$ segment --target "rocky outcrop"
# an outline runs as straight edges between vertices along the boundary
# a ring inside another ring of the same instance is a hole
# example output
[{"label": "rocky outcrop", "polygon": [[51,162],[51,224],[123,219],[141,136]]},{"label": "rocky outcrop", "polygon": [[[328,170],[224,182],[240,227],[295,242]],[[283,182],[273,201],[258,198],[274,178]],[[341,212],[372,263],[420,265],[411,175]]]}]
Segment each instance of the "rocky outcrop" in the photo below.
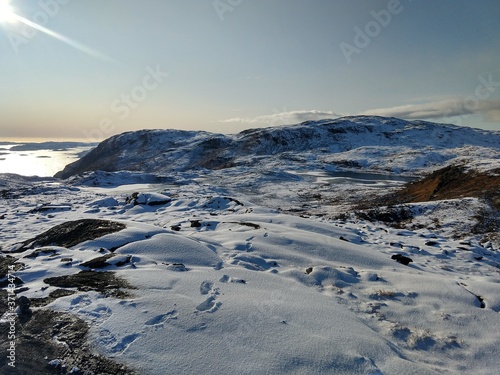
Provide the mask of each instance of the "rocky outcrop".
[{"label": "rocky outcrop", "polygon": [[[13,252],[20,253],[38,247],[50,246],[71,247],[86,241],[95,239],[111,233],[117,232],[126,228],[124,224],[107,220],[91,219],[82,219],[61,224],[29,240],[25,241]],[[37,257],[34,253],[31,255]]]}]

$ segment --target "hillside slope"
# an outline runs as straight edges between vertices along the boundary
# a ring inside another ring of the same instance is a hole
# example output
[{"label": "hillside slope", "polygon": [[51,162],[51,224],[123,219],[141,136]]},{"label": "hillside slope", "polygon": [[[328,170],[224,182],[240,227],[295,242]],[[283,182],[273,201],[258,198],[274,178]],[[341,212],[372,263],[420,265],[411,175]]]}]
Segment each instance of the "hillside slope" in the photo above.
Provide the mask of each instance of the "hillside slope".
[{"label": "hillside slope", "polygon": [[69,165],[55,176],[63,179],[86,172],[100,170],[110,172],[124,170],[152,173],[165,173],[195,169],[216,170],[240,166],[264,166],[279,164],[283,161],[293,168],[293,165],[310,168],[363,167],[372,169],[382,166],[374,164],[373,159],[377,159],[376,163],[380,165],[380,158],[384,158],[384,168],[392,172],[410,171],[435,164],[440,166],[444,161],[479,153],[486,155],[500,152],[500,133],[491,131],[419,121],[408,121],[392,118],[365,116],[356,116],[331,120],[311,121],[300,124],[260,129],[250,129],[234,135],[226,135],[203,132],[171,130],[144,130],[120,134],[106,140],[80,160]]}]

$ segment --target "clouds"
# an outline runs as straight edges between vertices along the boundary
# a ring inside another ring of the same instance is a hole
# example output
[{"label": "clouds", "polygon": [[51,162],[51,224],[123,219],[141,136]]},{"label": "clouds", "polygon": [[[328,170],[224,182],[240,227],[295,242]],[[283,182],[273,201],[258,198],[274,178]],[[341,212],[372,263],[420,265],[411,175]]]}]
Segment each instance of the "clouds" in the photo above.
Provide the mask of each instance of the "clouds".
[{"label": "clouds", "polygon": [[[480,115],[485,122],[500,122],[500,98],[496,98],[487,100],[481,100],[474,96],[464,98],[438,99],[428,101],[425,103],[373,109],[358,113],[352,115],[372,115],[376,116],[393,117],[410,120],[428,120],[450,118],[471,115]],[[253,117],[236,117],[218,121],[219,123],[238,124],[243,124],[259,126],[273,126],[300,123],[306,121],[314,121],[341,117],[346,115],[330,111],[312,110],[288,111],[283,111],[272,114]]]},{"label": "clouds", "polygon": [[448,99],[433,101],[421,104],[408,105],[386,108],[372,109],[364,112],[364,114],[381,116],[396,117],[406,119],[429,119],[446,118],[458,116],[470,115],[474,114],[482,116],[485,121],[493,122],[500,121],[500,99],[481,100],[474,96],[474,97]]},{"label": "clouds", "polygon": [[257,124],[270,126],[288,124],[294,124],[306,121],[336,118],[341,117],[341,115],[331,111],[310,110],[290,111],[285,111],[268,115],[264,115],[251,118],[245,118],[239,117],[218,121],[224,123],[234,123]]}]

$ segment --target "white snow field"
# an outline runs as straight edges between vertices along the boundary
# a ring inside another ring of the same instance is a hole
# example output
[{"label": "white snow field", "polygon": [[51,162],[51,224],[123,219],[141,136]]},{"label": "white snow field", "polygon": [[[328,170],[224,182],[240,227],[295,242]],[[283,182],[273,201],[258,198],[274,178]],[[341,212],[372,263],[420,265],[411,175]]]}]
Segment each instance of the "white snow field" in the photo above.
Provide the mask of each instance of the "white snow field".
[{"label": "white snow field", "polygon": [[[106,297],[95,291],[82,291],[56,300],[45,308],[76,314],[91,325],[89,339],[96,351],[145,374],[495,374],[498,368],[500,355],[500,253],[491,245],[487,248],[472,236],[456,240],[427,229],[408,231],[362,221],[354,222],[292,216],[251,203],[243,197],[227,197],[219,188],[195,184],[163,188],[145,185],[121,186],[115,188],[69,187],[59,183],[40,181],[17,197],[5,198],[0,209],[3,251],[16,250],[21,242],[64,222],[86,218],[111,220],[126,224],[126,229],[67,248],[48,246],[52,250],[27,259],[32,250],[14,255],[26,266],[15,273],[28,289],[19,294],[32,298],[46,297],[57,288],[42,281],[47,278],[74,274],[87,269],[82,263],[114,251],[108,267],[95,272],[114,271],[133,287],[125,298]],[[391,259],[392,254],[406,254],[414,261],[406,266]],[[138,204],[128,199],[133,191],[141,192]],[[46,358],[54,363],[64,363],[65,358]],[[153,199],[162,204],[148,205],[147,200]]]}]

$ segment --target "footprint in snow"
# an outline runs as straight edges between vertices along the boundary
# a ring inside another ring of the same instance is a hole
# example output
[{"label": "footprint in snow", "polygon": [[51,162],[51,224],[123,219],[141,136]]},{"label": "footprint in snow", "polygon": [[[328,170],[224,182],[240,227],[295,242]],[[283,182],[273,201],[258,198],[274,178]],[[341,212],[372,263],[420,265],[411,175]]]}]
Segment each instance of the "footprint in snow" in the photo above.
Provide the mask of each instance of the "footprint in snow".
[{"label": "footprint in snow", "polygon": [[175,309],[171,311],[161,315],[156,316],[150,319],[147,322],[143,323],[147,326],[160,326],[164,323],[170,320],[175,319],[178,317],[178,313]]},{"label": "footprint in snow", "polygon": [[213,288],[213,283],[209,281],[204,281],[200,286],[200,293],[203,295],[207,295]]},{"label": "footprint in snow", "polygon": [[114,334],[112,334],[109,330],[105,329],[100,331],[99,338],[99,343],[106,348],[107,351],[113,355],[119,355],[125,352],[129,348],[132,343],[138,339],[142,335],[139,333],[135,333],[125,336],[119,341]]},{"label": "footprint in snow", "polygon": [[220,302],[218,302],[216,297],[220,294],[219,289],[214,287],[212,282],[208,281],[204,281],[200,286],[200,293],[203,295],[209,295],[209,297],[203,302],[199,304],[196,308],[197,311],[204,312],[209,312],[211,313],[216,311],[223,304]]},{"label": "footprint in snow", "polygon": [[72,299],[70,303],[71,305],[71,310],[75,309],[79,307],[86,306],[90,305],[92,303],[92,299],[87,295],[83,295],[81,294]]},{"label": "footprint in snow", "polygon": [[246,281],[243,279],[230,277],[229,275],[223,275],[219,280],[220,282],[225,283],[233,283],[246,284]]},{"label": "footprint in snow", "polygon": [[207,312],[212,313],[218,310],[222,304],[221,302],[218,302],[214,296],[210,296],[210,297],[196,307],[196,310],[200,312]]},{"label": "footprint in snow", "polygon": [[125,336],[120,342],[119,342],[110,349],[114,353],[124,353],[133,342],[141,336],[140,334],[136,333]]}]

